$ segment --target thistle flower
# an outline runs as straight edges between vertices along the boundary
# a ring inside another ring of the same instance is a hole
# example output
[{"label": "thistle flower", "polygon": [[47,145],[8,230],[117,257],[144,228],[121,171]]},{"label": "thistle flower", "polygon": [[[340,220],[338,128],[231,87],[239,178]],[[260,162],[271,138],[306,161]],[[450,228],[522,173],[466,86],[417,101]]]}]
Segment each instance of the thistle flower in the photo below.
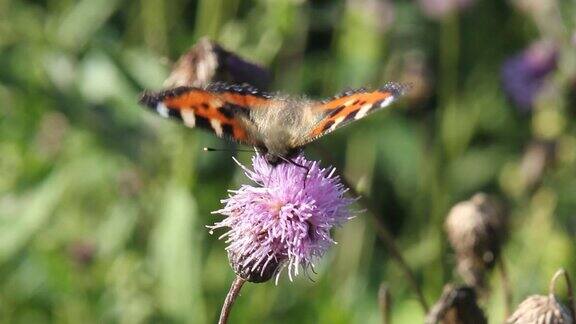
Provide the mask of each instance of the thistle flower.
[{"label": "thistle flower", "polygon": [[300,155],[293,161],[300,165],[285,163],[272,167],[263,156],[257,155],[252,159],[253,171],[241,165],[247,176],[258,185],[243,185],[240,189],[232,191],[228,199],[223,200],[224,208],[214,212],[227,218],[209,227],[211,231],[220,228],[230,228],[219,238],[226,238],[227,249],[232,267],[238,276],[252,282],[265,282],[277,273],[276,280],[282,269],[286,267],[290,280],[299,273],[299,266],[306,270],[313,267],[313,262],[324,255],[327,249],[336,242],[330,237],[330,230],[351,218],[348,208],[353,199],[343,197],[347,190],[340,182],[333,168],[321,168],[317,162],[308,161]]},{"label": "thistle flower", "polygon": [[538,95],[544,86],[546,77],[556,68],[558,52],[554,44],[549,42],[541,41],[534,44],[524,51],[506,60],[502,67],[502,79],[504,91],[513,103],[522,111],[526,112],[531,110]]}]

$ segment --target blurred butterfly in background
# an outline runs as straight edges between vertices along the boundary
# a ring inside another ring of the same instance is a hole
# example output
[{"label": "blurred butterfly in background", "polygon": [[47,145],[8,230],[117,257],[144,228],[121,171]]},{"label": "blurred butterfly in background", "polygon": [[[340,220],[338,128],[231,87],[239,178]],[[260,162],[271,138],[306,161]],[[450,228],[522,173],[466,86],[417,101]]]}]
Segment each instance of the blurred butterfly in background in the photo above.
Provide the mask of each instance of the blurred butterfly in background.
[{"label": "blurred butterfly in background", "polygon": [[219,137],[229,139],[245,145],[254,146],[273,165],[283,162],[287,162],[301,151],[305,145],[339,128],[364,117],[373,112],[390,105],[406,92],[407,86],[395,83],[388,83],[378,90],[359,89],[345,92],[325,101],[316,101],[300,98],[273,95],[262,92],[251,86],[245,85],[229,85],[222,83],[215,83],[203,88],[189,87],[178,87],[157,93],[146,92],[142,94],[139,102],[162,116],[179,120],[189,127],[198,127],[209,131]]}]

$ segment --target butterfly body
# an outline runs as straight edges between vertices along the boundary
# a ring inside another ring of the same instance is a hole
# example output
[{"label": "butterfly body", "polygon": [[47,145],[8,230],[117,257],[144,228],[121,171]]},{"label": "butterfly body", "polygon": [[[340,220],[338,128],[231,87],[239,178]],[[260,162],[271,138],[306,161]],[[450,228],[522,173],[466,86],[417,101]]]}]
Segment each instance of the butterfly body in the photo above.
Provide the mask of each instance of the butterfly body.
[{"label": "butterfly body", "polygon": [[269,162],[275,164],[288,160],[299,152],[308,143],[340,127],[362,118],[368,114],[389,105],[404,93],[406,87],[398,84],[390,83],[380,89],[371,91],[362,89],[343,93],[329,100],[321,102],[307,99],[273,95],[261,92],[249,86],[228,85],[217,83],[204,88],[180,87],[157,93],[144,92],[139,102],[163,116],[179,119],[188,127],[198,127],[213,132],[216,136],[230,139],[240,143],[253,146],[266,155]]},{"label": "butterfly body", "polygon": [[253,124],[256,128],[254,132],[255,146],[266,152],[268,154],[274,156],[290,157],[296,153],[300,147],[307,143],[309,130],[319,121],[320,116],[312,111],[313,102],[303,98],[281,98],[273,101],[268,106],[252,108],[250,117]]}]

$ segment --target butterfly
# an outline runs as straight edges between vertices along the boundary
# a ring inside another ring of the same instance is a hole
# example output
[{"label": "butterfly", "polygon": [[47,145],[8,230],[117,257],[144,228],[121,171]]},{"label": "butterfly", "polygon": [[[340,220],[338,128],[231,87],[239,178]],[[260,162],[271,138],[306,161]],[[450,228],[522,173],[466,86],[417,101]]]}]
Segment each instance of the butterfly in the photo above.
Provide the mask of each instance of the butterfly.
[{"label": "butterfly", "polygon": [[273,165],[288,161],[300,152],[305,145],[341,127],[363,118],[373,112],[388,106],[404,94],[408,86],[396,83],[388,83],[376,90],[359,89],[346,91],[328,100],[322,101],[266,93],[248,85],[231,85],[223,83],[216,83],[203,87],[178,87],[158,92],[143,92],[138,103],[151,109],[163,117],[180,120],[185,126],[202,128],[222,138],[226,138],[242,144],[253,146],[266,157],[267,161]]}]

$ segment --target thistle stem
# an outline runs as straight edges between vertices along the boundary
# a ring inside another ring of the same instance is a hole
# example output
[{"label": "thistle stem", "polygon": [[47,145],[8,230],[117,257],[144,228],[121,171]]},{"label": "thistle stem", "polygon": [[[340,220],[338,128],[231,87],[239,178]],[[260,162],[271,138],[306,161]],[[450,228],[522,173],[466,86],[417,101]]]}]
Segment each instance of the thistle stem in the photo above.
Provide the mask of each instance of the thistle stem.
[{"label": "thistle stem", "polygon": [[225,324],[228,322],[228,318],[232,307],[245,281],[242,277],[237,276],[232,283],[229,291],[225,299],[224,303],[222,307],[218,324]]}]

